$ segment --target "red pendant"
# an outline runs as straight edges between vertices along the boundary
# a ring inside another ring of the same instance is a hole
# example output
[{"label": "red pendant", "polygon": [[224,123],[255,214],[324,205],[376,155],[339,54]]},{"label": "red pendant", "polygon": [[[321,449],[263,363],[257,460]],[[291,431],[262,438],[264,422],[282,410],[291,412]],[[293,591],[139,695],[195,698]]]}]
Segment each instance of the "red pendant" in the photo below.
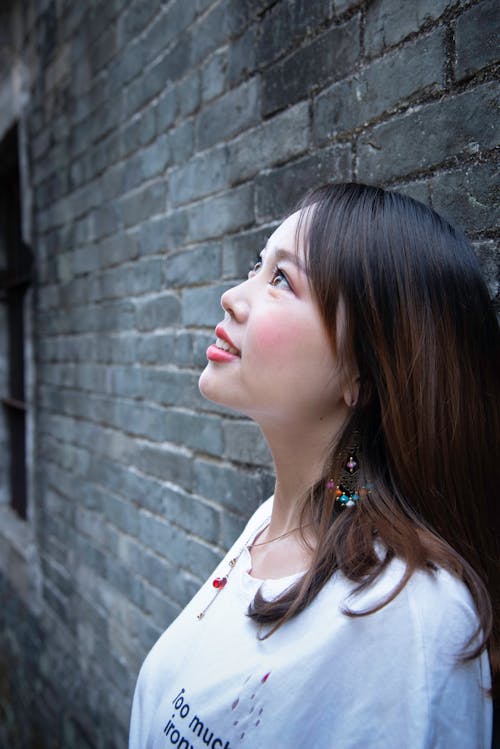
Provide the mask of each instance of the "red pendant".
[{"label": "red pendant", "polygon": [[217,589],[221,589],[224,588],[227,582],[227,577],[222,577],[224,578],[215,578],[213,581],[213,587]]}]

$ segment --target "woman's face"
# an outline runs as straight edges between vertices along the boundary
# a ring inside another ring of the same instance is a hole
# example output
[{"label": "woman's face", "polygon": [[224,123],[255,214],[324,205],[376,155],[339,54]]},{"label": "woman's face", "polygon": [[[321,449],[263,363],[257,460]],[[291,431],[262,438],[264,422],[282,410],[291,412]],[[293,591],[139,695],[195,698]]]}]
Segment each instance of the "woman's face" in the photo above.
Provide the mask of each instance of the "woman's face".
[{"label": "woman's face", "polygon": [[295,213],[286,219],[271,236],[261,254],[261,260],[249,274],[248,279],[223,294],[221,301],[225,314],[224,321],[216,327],[216,342],[207,349],[208,363],[200,378],[199,387],[205,397],[249,416],[262,426],[269,424],[306,424],[324,421],[345,407],[345,401],[350,399],[350,394],[346,394],[322,319],[310,287],[305,269],[303,248],[296,249],[296,231],[299,214]]}]

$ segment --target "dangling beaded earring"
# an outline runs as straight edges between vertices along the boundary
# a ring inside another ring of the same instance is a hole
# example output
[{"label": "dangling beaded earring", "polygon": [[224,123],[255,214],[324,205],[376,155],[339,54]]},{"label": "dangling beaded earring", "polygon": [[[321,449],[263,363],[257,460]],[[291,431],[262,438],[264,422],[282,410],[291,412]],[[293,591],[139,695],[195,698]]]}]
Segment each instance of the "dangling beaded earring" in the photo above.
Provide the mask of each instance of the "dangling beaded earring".
[{"label": "dangling beaded earring", "polygon": [[336,502],[342,507],[354,507],[361,497],[366,496],[370,490],[367,485],[357,489],[358,479],[357,474],[359,469],[359,465],[355,457],[354,450],[345,465],[338,483],[332,478],[328,478],[326,486],[328,490],[335,491]]}]

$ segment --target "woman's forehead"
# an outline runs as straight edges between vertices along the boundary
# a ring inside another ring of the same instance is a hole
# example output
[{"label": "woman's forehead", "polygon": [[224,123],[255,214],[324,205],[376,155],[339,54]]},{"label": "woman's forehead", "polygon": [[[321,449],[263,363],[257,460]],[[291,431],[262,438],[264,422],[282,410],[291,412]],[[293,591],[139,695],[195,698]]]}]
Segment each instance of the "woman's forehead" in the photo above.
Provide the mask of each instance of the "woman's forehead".
[{"label": "woman's forehead", "polygon": [[298,257],[304,257],[304,225],[305,223],[301,217],[301,211],[296,211],[285,219],[276,229],[269,238],[266,247],[272,248],[280,247],[300,256]]}]

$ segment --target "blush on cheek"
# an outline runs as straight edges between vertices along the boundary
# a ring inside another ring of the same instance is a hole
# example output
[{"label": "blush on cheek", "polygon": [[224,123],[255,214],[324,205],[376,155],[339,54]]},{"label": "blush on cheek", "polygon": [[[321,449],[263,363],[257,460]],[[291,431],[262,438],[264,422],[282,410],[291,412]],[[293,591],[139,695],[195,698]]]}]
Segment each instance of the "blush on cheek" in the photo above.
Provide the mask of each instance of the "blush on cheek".
[{"label": "blush on cheek", "polygon": [[258,330],[253,332],[260,351],[275,353],[286,348],[290,342],[297,339],[292,329],[277,326],[271,322],[263,321],[259,326]]}]

